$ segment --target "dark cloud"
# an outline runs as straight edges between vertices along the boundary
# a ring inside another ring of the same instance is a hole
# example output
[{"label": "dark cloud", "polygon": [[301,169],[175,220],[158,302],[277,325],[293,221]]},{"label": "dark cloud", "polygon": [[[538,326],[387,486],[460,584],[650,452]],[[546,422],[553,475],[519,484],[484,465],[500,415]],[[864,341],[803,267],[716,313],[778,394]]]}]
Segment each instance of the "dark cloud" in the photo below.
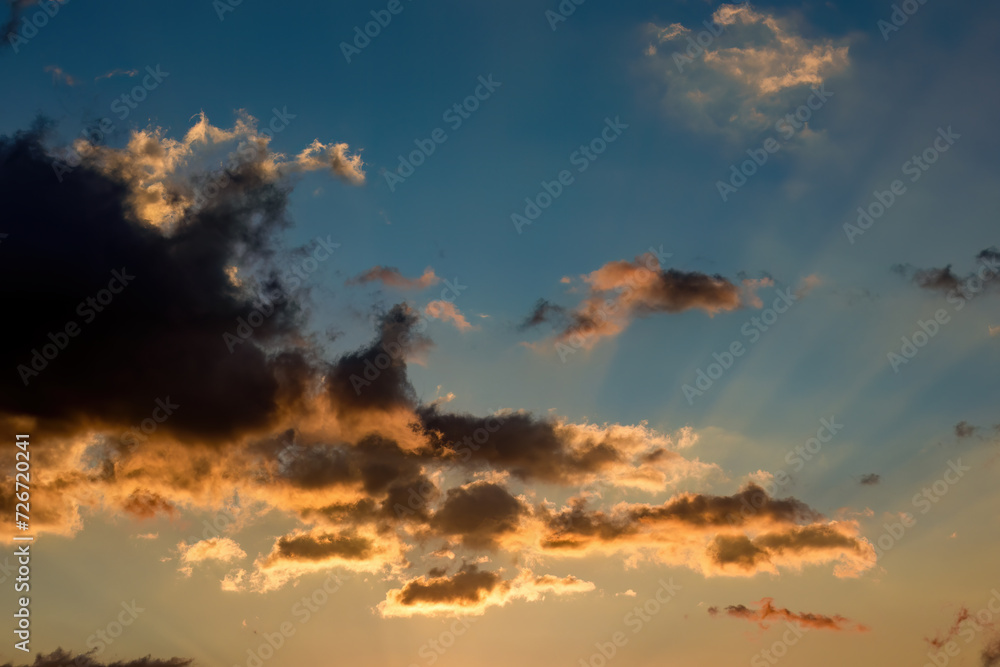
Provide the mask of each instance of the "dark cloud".
[{"label": "dark cloud", "polygon": [[290,537],[286,536],[279,539],[272,557],[281,559],[305,561],[319,561],[326,560],[332,557],[337,557],[347,560],[363,560],[369,558],[373,552],[373,545],[370,539],[350,534],[307,534]]},{"label": "dark cloud", "polygon": [[743,280],[741,286],[722,276],[661,267],[657,255],[648,252],[632,261],[618,260],[609,262],[581,278],[588,288],[587,295],[579,305],[568,312],[541,299],[521,326],[522,330],[547,321],[558,320],[557,343],[575,341],[574,346],[589,348],[602,338],[615,336],[622,332],[634,318],[660,313],[677,313],[697,309],[713,314],[737,309],[748,305],[761,306],[754,292],[758,287],[774,285],[772,279]]},{"label": "dark cloud", "polygon": [[955,425],[955,433],[956,437],[962,439],[970,437],[975,434],[976,428],[965,421],[961,421]]},{"label": "dark cloud", "polygon": [[708,549],[708,554],[714,563],[721,566],[735,565],[740,569],[751,571],[756,569],[760,564],[768,562],[770,559],[766,551],[755,546],[749,538],[744,535],[720,535],[715,537]]},{"label": "dark cloud", "polygon": [[982,667],[996,667],[1000,666],[1000,636],[996,636],[986,644],[981,653],[981,659]]},{"label": "dark cloud", "polygon": [[478,482],[466,486],[448,490],[444,503],[430,521],[430,526],[442,535],[459,535],[466,546],[476,548],[493,548],[498,537],[517,530],[519,519],[529,511],[527,507],[500,485],[486,482]]},{"label": "dark cloud", "polygon": [[423,289],[440,282],[440,278],[436,276],[432,268],[428,267],[419,278],[406,278],[396,267],[388,267],[376,266],[349,280],[346,284],[364,284],[372,282],[380,282],[387,286],[405,290],[416,289]]},{"label": "dark cloud", "polygon": [[404,585],[396,599],[397,603],[403,606],[410,606],[429,603],[433,604],[454,603],[461,605],[473,605],[479,603],[485,595],[502,583],[500,576],[494,572],[480,571],[476,565],[467,565],[451,577],[422,577],[408,582]]},{"label": "dark cloud", "polygon": [[564,320],[566,316],[566,309],[561,306],[552,303],[544,299],[539,299],[536,303],[532,311],[518,327],[518,331],[524,331],[547,322]]},{"label": "dark cloud", "polygon": [[19,30],[18,24],[25,10],[32,5],[37,4],[38,0],[6,0],[5,4],[10,8],[10,15],[8,21],[0,27],[0,49],[7,48],[11,43],[11,39]]},{"label": "dark cloud", "polygon": [[[253,338],[228,350],[222,334],[236,332],[238,318],[246,318],[257,306],[257,294],[235,286],[225,271],[235,262],[251,267],[275,259],[279,233],[290,224],[285,214],[288,187],[264,180],[254,169],[237,172],[223,191],[201,210],[188,211],[169,234],[138,220],[130,203],[134,194],[128,182],[85,162],[58,177],[42,142],[42,129],[0,138],[0,191],[8,251],[0,265],[0,294],[7,306],[21,315],[21,324],[8,330],[2,352],[4,372],[0,384],[0,405],[7,415],[36,417],[51,429],[73,430],[80,422],[133,425],[151,417],[157,399],[167,397],[180,406],[159,428],[196,441],[220,441],[270,424],[281,404],[301,397],[311,372],[302,351],[265,349],[296,333],[303,320],[298,306],[289,299],[271,303],[272,312],[253,331]],[[262,287],[272,291],[282,285],[274,274],[264,273]],[[18,369],[31,369],[33,358],[42,371],[27,375],[27,387]],[[48,361],[32,353],[55,350],[64,346]],[[78,327],[74,338],[65,334],[69,322]]]},{"label": "dark cloud", "polygon": [[161,513],[172,517],[177,511],[173,504],[158,494],[144,489],[136,489],[126,500],[123,506],[124,511],[142,519],[152,518]]},{"label": "dark cloud", "polygon": [[[75,655],[59,648],[48,654],[40,653],[36,655],[34,660],[29,665],[25,664],[21,667],[185,667],[192,664],[192,659],[173,658],[167,659],[156,659],[149,656],[132,660],[118,661],[111,663],[100,662],[91,657],[91,653]],[[2,667],[14,667],[14,662],[7,662]]]},{"label": "dark cloud", "polygon": [[793,622],[806,628],[840,631],[856,631],[865,632],[869,629],[863,625],[839,615],[830,616],[821,614],[792,612],[788,609],[775,607],[772,598],[764,598],[756,603],[757,609],[750,608],[744,605],[731,605],[722,610],[717,607],[710,607],[707,612],[714,617],[722,613],[728,616],[750,621],[758,624],[763,628],[769,627],[768,622],[779,620]]},{"label": "dark cloud", "polygon": [[429,346],[429,340],[420,334],[427,323],[421,320],[418,313],[403,303],[393,307],[381,318],[376,338],[371,344],[353,353],[345,355],[330,367],[325,383],[332,405],[345,416],[352,410],[390,410],[396,408],[414,408],[417,403],[415,392],[409,382],[406,370],[406,354]]},{"label": "dark cloud", "polygon": [[869,473],[862,476],[860,480],[860,485],[875,485],[879,484],[881,480],[881,475],[873,473]]},{"label": "dark cloud", "polygon": [[[773,499],[761,488],[754,484],[750,484],[733,496],[714,496],[699,494],[685,494],[669,500],[662,505],[634,504],[621,507],[618,512],[610,514],[602,511],[587,511],[585,501],[578,500],[568,509],[550,516],[547,523],[551,532],[545,544],[551,548],[572,548],[582,546],[591,540],[612,541],[620,537],[634,534],[655,524],[673,524],[699,528],[740,526],[755,522],[794,523],[819,519],[821,515],[802,502],[793,498]],[[728,551],[736,546],[726,541],[721,547]]]},{"label": "dark cloud", "polygon": [[[422,431],[437,454],[456,458],[473,466],[484,462],[508,470],[518,478],[557,482],[572,482],[582,474],[597,472],[623,460],[623,456],[609,437],[591,439],[580,446],[573,446],[557,432],[556,421],[541,419],[525,413],[507,414],[502,417],[482,417],[442,412],[436,405],[420,407],[417,411]],[[482,441],[473,438],[479,434],[487,435]]]},{"label": "dark cloud", "polygon": [[939,649],[952,640],[958,634],[961,629],[961,624],[972,617],[967,608],[961,607],[957,613],[954,621],[950,627],[944,632],[933,638],[925,638],[925,640],[933,648]]},{"label": "dark cloud", "polygon": [[974,270],[965,275],[955,273],[950,264],[940,268],[919,269],[907,264],[896,264],[891,267],[892,271],[908,279],[919,288],[944,294],[954,294],[970,299],[982,290],[993,291],[1000,289],[1000,281],[995,280],[1000,269],[1000,252],[994,246],[980,251],[975,258],[977,265]]}]

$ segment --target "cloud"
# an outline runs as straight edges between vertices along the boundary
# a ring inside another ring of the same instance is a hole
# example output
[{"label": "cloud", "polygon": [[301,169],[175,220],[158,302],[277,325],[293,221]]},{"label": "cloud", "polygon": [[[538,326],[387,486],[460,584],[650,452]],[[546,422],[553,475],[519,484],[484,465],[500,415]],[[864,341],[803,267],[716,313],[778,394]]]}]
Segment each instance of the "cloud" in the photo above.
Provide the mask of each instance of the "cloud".
[{"label": "cloud", "polygon": [[[303,172],[328,169],[336,176],[353,185],[364,183],[363,164],[359,155],[347,155],[348,146],[342,143],[326,145],[316,140],[292,160],[270,149],[272,133],[258,130],[258,120],[241,110],[231,130],[213,126],[203,112],[181,140],[165,137],[163,128],[153,127],[133,131],[126,146],[120,149],[91,143],[82,137],[73,143],[73,153],[65,151],[64,159],[70,160],[74,152],[89,168],[124,181],[129,187],[129,203],[135,214],[143,221],[157,226],[181,224],[186,218],[214,203],[221,189],[232,202],[234,193],[251,193],[260,183],[283,184],[287,179]],[[219,163],[225,165],[225,170],[218,170]]]},{"label": "cloud", "polygon": [[609,485],[658,490],[687,477],[707,477],[719,471],[716,466],[685,458],[673,450],[691,434],[683,429],[673,437],[659,433],[642,424],[633,426],[617,424],[573,424],[559,419],[538,419],[524,412],[488,417],[447,413],[432,405],[418,408],[422,429],[436,455],[449,458],[471,467],[487,464],[509,472],[517,479],[572,485],[590,484],[599,480]]},{"label": "cloud", "polygon": [[293,164],[300,171],[313,171],[328,168],[334,174],[350,184],[361,185],[365,182],[364,164],[359,154],[351,155],[347,153],[350,149],[347,143],[324,144],[315,138],[311,144],[297,155]]},{"label": "cloud", "polygon": [[158,494],[144,489],[137,489],[128,498],[122,507],[124,511],[140,519],[147,519],[152,518],[161,513],[172,517],[177,511],[173,504]]},{"label": "cloud", "polygon": [[115,69],[98,76],[93,80],[98,81],[111,78],[117,76],[125,76],[131,78],[137,75],[139,71],[138,69],[132,69],[128,70],[122,69]]},{"label": "cloud", "polygon": [[325,529],[297,530],[278,538],[269,554],[257,558],[254,563],[254,571],[247,574],[234,575],[226,580],[234,589],[261,592],[275,590],[304,575],[336,568],[357,572],[395,572],[406,563],[404,555],[407,548],[396,535],[380,534],[368,527],[360,527],[331,532]]},{"label": "cloud", "polygon": [[575,498],[568,508],[544,515],[545,527],[540,544],[542,552],[581,556],[593,553],[624,554],[635,560],[643,558],[666,564],[686,566],[705,575],[752,576],[761,572],[777,573],[781,567],[797,570],[807,565],[835,562],[834,575],[841,577],[854,577],[873,566],[875,561],[873,547],[860,535],[857,523],[852,521],[827,521],[807,505],[793,498],[779,500],[771,498],[758,486],[750,484],[734,496],[712,496],[701,494],[679,494],[660,505],[620,503],[609,511],[588,509],[585,499]]},{"label": "cloud", "polygon": [[716,607],[710,607],[708,611],[710,615],[715,616],[722,613],[732,617],[746,620],[756,623],[762,628],[769,628],[769,622],[781,620],[795,623],[801,626],[813,629],[820,629],[838,631],[848,631],[867,632],[870,628],[839,615],[830,616],[812,613],[802,613],[792,612],[787,609],[774,607],[772,598],[764,598],[755,604],[756,609],[752,609],[742,605],[731,605],[721,611]]},{"label": "cloud", "polygon": [[621,260],[608,262],[598,269],[581,277],[588,288],[588,295],[572,312],[541,300],[521,325],[522,330],[549,321],[559,326],[554,343],[589,349],[602,339],[616,336],[625,330],[633,319],[656,314],[701,310],[710,316],[748,306],[760,308],[763,304],[755,292],[760,288],[774,285],[769,278],[743,280],[741,285],[721,276],[662,268],[655,254],[645,253],[631,261]]},{"label": "cloud", "polygon": [[[558,305],[552,303],[544,299],[539,299],[532,311],[518,327],[518,331],[523,331],[540,325],[546,322],[558,322],[563,321],[566,317],[566,309]],[[565,282],[570,282],[567,277]]]},{"label": "cloud", "polygon": [[468,331],[476,328],[467,321],[464,316],[452,302],[441,300],[436,300],[429,303],[426,307],[424,312],[430,317],[444,321],[453,323],[455,327],[461,331]]},{"label": "cloud", "polygon": [[[301,398],[310,372],[303,351],[290,343],[298,338],[304,315],[294,300],[280,298],[264,310],[270,312],[253,330],[253,341],[228,348],[224,336],[260,306],[259,291],[293,293],[274,266],[283,255],[277,237],[290,224],[285,215],[288,189],[250,169],[229,182],[212,201],[199,208],[176,208],[183,212],[173,232],[151,226],[133,205],[137,186],[129,169],[138,168],[133,146],[127,149],[102,148],[106,162],[119,162],[123,171],[108,170],[87,160],[58,180],[39,132],[0,139],[0,200],[5,201],[5,226],[18,240],[18,249],[0,267],[1,291],[6,302],[31,314],[31,321],[11,332],[3,359],[14,370],[0,379],[0,418],[28,418],[40,431],[68,433],[85,424],[119,433],[152,418],[158,399],[180,404],[165,421],[155,424],[158,433],[192,438],[199,443],[224,441],[275,422],[284,405]],[[233,285],[226,270],[235,264],[248,269],[242,289]],[[51,361],[36,353],[55,341],[66,347]],[[163,163],[162,141],[145,147]],[[269,353],[259,346],[289,344],[279,353]],[[86,334],[70,339],[66,328]]]},{"label": "cloud", "polygon": [[67,73],[61,68],[55,65],[45,66],[44,71],[52,73],[53,78],[53,82],[62,82],[69,86],[74,86],[78,84],[78,80]]},{"label": "cloud", "polygon": [[981,658],[982,667],[997,667],[1000,663],[1000,636],[997,636],[988,642],[981,652],[980,658]]},{"label": "cloud", "polygon": [[[562,417],[506,408],[479,415],[451,411],[445,401],[422,402],[408,374],[408,365],[428,349],[427,319],[404,302],[373,311],[373,336],[353,351],[333,351],[308,316],[315,303],[307,289],[293,289],[284,267],[302,252],[281,242],[291,224],[287,205],[298,168],[282,156],[256,150],[210,198],[192,199],[210,176],[201,166],[205,152],[229,156],[232,140],[257,136],[247,120],[231,129],[215,128],[202,117],[180,141],[155,133],[133,138],[128,147],[85,152],[79,165],[56,176],[43,125],[0,141],[0,195],[9,242],[21,245],[0,264],[0,291],[24,322],[9,331],[2,353],[9,369],[37,364],[26,385],[15,369],[0,381],[0,422],[10,432],[29,432],[46,446],[33,451],[33,529],[72,537],[95,512],[143,517],[209,514],[215,528],[187,538],[177,546],[182,574],[205,560],[231,564],[220,585],[233,593],[274,591],[320,571],[354,572],[398,582],[379,610],[388,615],[479,612],[511,601],[593,589],[592,583],[522,570],[506,575],[502,566],[541,566],[586,554],[682,565],[704,574],[744,576],[834,562],[839,577],[869,568],[870,547],[850,521],[827,521],[799,500],[759,497],[756,486],[729,497],[676,491],[724,478],[722,468],[689,455],[698,433],[685,426],[668,433],[640,424],[574,423]],[[615,292],[638,265],[621,261],[582,277],[592,295],[611,293],[631,316],[696,309],[712,312],[753,302],[761,281],[737,285],[725,279],[648,269],[648,282],[629,292]],[[277,535],[267,522],[268,545],[243,567],[239,533],[276,509],[288,523]],[[671,495],[665,502],[611,502],[632,493]],[[13,483],[0,487],[0,511],[14,511]],[[432,568],[451,561],[468,563],[456,574]],[[149,196],[154,181],[179,196]],[[2,450],[0,466],[13,471],[13,451]],[[414,565],[433,558],[424,576],[414,578]],[[475,569],[485,562],[500,562],[493,573]],[[65,335],[68,320],[87,334]],[[34,348],[58,352],[32,360]],[[0,535],[9,541],[13,528],[5,523]]]},{"label": "cloud", "polygon": [[435,274],[433,268],[427,267],[419,278],[405,278],[396,267],[388,267],[376,266],[348,281],[348,284],[364,284],[372,282],[380,282],[386,286],[404,290],[421,290],[440,282],[440,278]]},{"label": "cloud", "polygon": [[800,28],[793,21],[744,4],[722,4],[712,14],[712,29],[697,32],[676,23],[661,27],[655,24],[646,26],[650,41],[644,52],[651,78],[664,83],[663,106],[671,115],[681,118],[697,130],[738,134],[748,130],[758,130],[775,122],[793,108],[804,103],[812,87],[822,85],[832,77],[845,72],[850,64],[847,40],[805,37],[806,28]]},{"label": "cloud", "polygon": [[975,434],[976,428],[965,421],[961,421],[955,425],[954,429],[956,437],[962,439],[970,437]]},{"label": "cloud", "polygon": [[[10,9],[10,15],[8,20],[0,29],[0,46],[5,47],[10,46],[16,42],[14,38],[20,29],[19,24],[25,11],[29,8],[40,3],[40,0],[6,0],[6,4]],[[65,4],[69,0],[53,0],[61,4]]]},{"label": "cloud", "polygon": [[[192,664],[192,659],[173,658],[167,659],[156,659],[149,656],[132,660],[120,660],[113,663],[107,663],[99,662],[92,657],[96,650],[83,654],[74,654],[57,647],[57,649],[47,654],[39,653],[31,663],[30,667],[168,667],[185,667]],[[8,662],[2,667],[14,667],[14,663]]]},{"label": "cloud", "polygon": [[957,613],[955,620],[950,628],[949,628],[942,634],[940,634],[933,638],[925,638],[925,641],[933,648],[939,649],[949,642],[958,634],[961,629],[961,624],[972,617],[967,608],[961,607]]},{"label": "cloud", "polygon": [[595,584],[570,576],[560,578],[552,575],[535,575],[526,569],[513,579],[504,581],[499,573],[482,571],[475,565],[464,565],[455,575],[422,576],[405,582],[401,588],[389,590],[385,601],[377,606],[382,617],[453,615],[481,615],[490,606],[504,606],[513,600],[535,601],[541,598],[545,592],[560,595],[593,591]]},{"label": "cloud", "polygon": [[448,490],[442,506],[430,519],[429,526],[441,535],[458,537],[467,546],[474,548],[496,548],[498,538],[518,530],[520,518],[529,512],[528,507],[498,484],[480,481]]},{"label": "cloud", "polygon": [[180,570],[189,576],[192,572],[192,564],[213,560],[225,563],[246,558],[247,554],[243,550],[235,541],[227,537],[221,537],[202,540],[190,545],[183,541],[177,545],[182,565]]},{"label": "cloud", "polygon": [[872,473],[870,473],[862,476],[860,480],[860,485],[876,485],[880,483],[881,479],[880,475]]},{"label": "cloud", "polygon": [[1000,270],[1000,250],[991,246],[979,252],[975,258],[978,263],[976,269],[963,276],[955,273],[950,264],[940,268],[919,269],[907,264],[896,264],[891,267],[892,272],[907,278],[920,289],[943,294],[953,294],[969,300],[981,291],[996,291],[1000,286],[1000,281],[994,280]]}]

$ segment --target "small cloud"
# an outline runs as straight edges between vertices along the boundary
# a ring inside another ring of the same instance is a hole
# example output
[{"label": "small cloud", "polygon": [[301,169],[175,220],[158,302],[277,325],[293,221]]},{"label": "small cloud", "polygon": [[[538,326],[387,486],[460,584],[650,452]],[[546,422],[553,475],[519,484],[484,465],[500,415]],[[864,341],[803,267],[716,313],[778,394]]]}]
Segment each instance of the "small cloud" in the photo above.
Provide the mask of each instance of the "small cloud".
[{"label": "small cloud", "polygon": [[137,69],[126,70],[122,69],[115,69],[113,70],[95,77],[95,82],[100,80],[107,79],[117,76],[135,77],[138,73]]},{"label": "small cloud", "polygon": [[957,438],[962,439],[970,437],[975,434],[976,427],[964,421],[962,421],[955,425],[955,434]]},{"label": "small cloud", "polygon": [[627,589],[626,591],[620,593],[616,593],[614,597],[636,597],[637,593],[631,589]]},{"label": "small cloud", "polygon": [[758,608],[754,609],[749,608],[744,605],[731,605],[722,610],[717,607],[711,607],[707,610],[710,615],[714,617],[722,613],[734,618],[738,618],[758,624],[761,628],[766,629],[774,622],[781,621],[793,622],[803,627],[839,631],[848,631],[867,632],[870,628],[839,615],[830,616],[814,613],[805,613],[793,612],[787,609],[773,606],[773,598],[764,598],[753,604]]},{"label": "small cloud", "polygon": [[139,534],[135,536],[136,539],[145,540],[153,540],[158,538],[158,533],[142,533],[144,534]]},{"label": "small cloud", "polygon": [[424,313],[433,318],[452,323],[461,331],[467,331],[479,328],[470,324],[456,306],[450,302],[441,300],[437,300],[429,303],[426,307]]},{"label": "small cloud", "polygon": [[377,265],[348,281],[348,284],[366,284],[372,282],[380,282],[385,286],[403,290],[413,290],[424,289],[432,285],[439,283],[441,279],[437,276],[432,267],[427,267],[419,278],[406,278],[396,267],[385,267]]},{"label": "small cloud", "polygon": [[245,558],[247,554],[242,549],[235,541],[227,537],[221,537],[203,540],[190,545],[185,542],[178,543],[178,548],[182,565],[178,570],[190,577],[195,563],[213,560],[225,563]]},{"label": "small cloud", "polygon": [[861,485],[876,485],[880,483],[881,479],[880,475],[872,473],[866,474],[861,477],[860,482]]},{"label": "small cloud", "polygon": [[56,83],[62,82],[69,86],[74,86],[78,84],[78,81],[73,77],[67,73],[61,68],[54,65],[44,67],[44,71],[52,73],[53,77],[53,82]]},{"label": "small cloud", "polygon": [[814,274],[810,274],[802,279],[795,293],[797,298],[801,298],[806,296],[815,288],[822,284],[822,279],[818,276]]}]

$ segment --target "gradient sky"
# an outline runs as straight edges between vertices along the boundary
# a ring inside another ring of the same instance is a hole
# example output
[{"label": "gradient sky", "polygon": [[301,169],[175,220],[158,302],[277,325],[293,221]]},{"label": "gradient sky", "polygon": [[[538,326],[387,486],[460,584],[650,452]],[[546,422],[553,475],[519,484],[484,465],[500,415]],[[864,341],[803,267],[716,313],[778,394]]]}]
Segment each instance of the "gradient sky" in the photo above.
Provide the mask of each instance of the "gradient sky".
[{"label": "gradient sky", "polygon": [[[294,630],[259,664],[448,665],[923,665],[952,648],[947,665],[1000,665],[997,370],[1000,354],[997,128],[1000,9],[994,3],[676,2],[301,3],[276,8],[256,2],[43,3],[8,0],[0,57],[0,285],[7,305],[0,417],[5,439],[0,505],[14,513],[14,433],[32,434],[32,655],[0,645],[0,664],[248,666],[284,626]],[[99,293],[122,267],[137,276],[91,321],[76,305]],[[12,517],[2,524],[2,613],[14,613]],[[43,369],[26,375],[33,353],[72,320],[82,329]],[[127,434],[167,398],[180,406],[137,446]],[[262,290],[280,295],[246,340],[239,335]],[[362,48],[348,49],[374,14],[391,19]],[[130,604],[141,610],[113,641],[100,640]],[[411,173],[399,162],[433,144]],[[876,215],[858,228],[859,207]],[[302,599],[325,599],[305,614]]]}]

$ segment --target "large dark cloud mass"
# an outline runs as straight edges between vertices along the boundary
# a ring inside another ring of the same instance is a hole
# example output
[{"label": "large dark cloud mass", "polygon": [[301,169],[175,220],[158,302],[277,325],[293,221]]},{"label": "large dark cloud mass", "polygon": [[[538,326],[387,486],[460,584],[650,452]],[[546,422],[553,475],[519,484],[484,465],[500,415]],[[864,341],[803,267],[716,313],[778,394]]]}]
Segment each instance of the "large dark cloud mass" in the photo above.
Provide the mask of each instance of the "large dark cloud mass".
[{"label": "large dark cloud mass", "polygon": [[48,428],[69,428],[82,421],[133,424],[150,417],[156,399],[168,397],[181,406],[162,427],[201,440],[219,440],[269,423],[281,403],[301,395],[308,372],[302,352],[290,349],[269,355],[263,346],[295,331],[300,318],[293,301],[279,300],[252,334],[259,345],[239,344],[229,351],[222,334],[236,332],[239,320],[255,310],[256,295],[236,287],[225,272],[237,259],[247,263],[272,257],[278,233],[289,224],[285,214],[287,188],[248,168],[240,171],[209,205],[182,218],[169,235],[137,219],[127,203],[131,194],[128,183],[85,163],[57,176],[38,130],[0,139],[0,194],[6,238],[0,268],[0,295],[20,322],[6,331],[0,385],[0,409],[9,416],[26,415],[42,419]]}]

